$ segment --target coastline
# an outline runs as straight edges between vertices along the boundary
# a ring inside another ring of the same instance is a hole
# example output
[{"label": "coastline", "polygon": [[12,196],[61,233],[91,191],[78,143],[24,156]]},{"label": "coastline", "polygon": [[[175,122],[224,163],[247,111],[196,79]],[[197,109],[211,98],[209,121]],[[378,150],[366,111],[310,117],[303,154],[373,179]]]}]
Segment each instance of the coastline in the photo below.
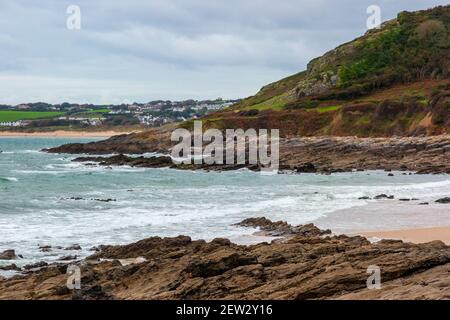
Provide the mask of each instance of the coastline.
[{"label": "coastline", "polygon": [[378,231],[362,232],[361,235],[368,238],[392,239],[397,240],[401,240],[405,242],[411,242],[416,244],[425,243],[433,241],[441,241],[450,246],[450,226],[445,227],[440,227],[420,228],[408,229],[394,230]]},{"label": "coastline", "polygon": [[77,131],[55,130],[57,131],[33,132],[26,132],[4,131],[0,131],[0,138],[3,137],[109,137],[118,135],[134,133],[136,131],[126,132],[115,131],[111,130],[94,132],[84,131]]},{"label": "coastline", "polygon": [[[155,299],[195,300],[210,299],[237,299],[241,300],[270,299],[359,299],[388,299],[394,297],[398,299],[448,299],[448,292],[441,289],[446,287],[449,279],[450,247],[438,242],[415,244],[389,240],[372,243],[362,236],[333,235],[331,230],[322,230],[311,224],[293,226],[282,221],[273,221],[262,217],[245,219],[238,224],[243,227],[259,228],[265,236],[281,236],[279,240],[247,246],[238,245],[225,238],[216,238],[210,241],[194,240],[187,236],[168,237],[164,238],[155,236],[124,245],[107,245],[98,247],[86,259],[49,264],[39,263],[22,268],[21,275],[5,278],[0,277],[0,299],[84,299],[88,300]],[[383,273],[383,290],[377,290],[376,295],[367,286],[367,269],[374,265],[379,266]],[[83,275],[82,288],[71,291],[67,286],[67,268],[69,264],[78,266]],[[10,265],[11,270],[17,270],[16,265]],[[15,255],[14,250],[10,250],[9,255]]]}]

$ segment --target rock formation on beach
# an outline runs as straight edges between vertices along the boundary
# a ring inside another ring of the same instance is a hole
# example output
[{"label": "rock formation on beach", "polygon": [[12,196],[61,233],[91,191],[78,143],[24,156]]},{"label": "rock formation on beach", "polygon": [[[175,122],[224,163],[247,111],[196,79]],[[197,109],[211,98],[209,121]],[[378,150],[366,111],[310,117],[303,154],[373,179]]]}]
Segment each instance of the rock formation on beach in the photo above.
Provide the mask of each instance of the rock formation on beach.
[{"label": "rock formation on beach", "polygon": [[[337,137],[315,137],[282,139],[280,143],[280,169],[292,171],[300,173],[305,172],[312,173],[316,172],[325,173],[359,170],[371,170],[375,169],[390,170],[408,170],[420,173],[450,173],[450,134],[441,136],[423,137],[371,138]],[[147,157],[132,157],[121,154],[113,156],[88,156],[78,157],[73,161],[86,162],[96,162],[103,166],[120,165],[153,168],[169,167],[179,169],[232,170],[246,167],[252,170],[259,170],[258,165],[214,165],[174,164],[169,156]],[[64,145],[51,152],[67,152]],[[85,153],[84,145],[80,145],[76,153]],[[67,148],[74,148],[70,144]]]},{"label": "rock formation on beach", "polygon": [[[245,219],[239,224],[244,226],[261,227],[261,232],[284,236],[271,242],[247,246],[233,244],[228,239],[218,238],[208,242],[184,236],[169,238],[152,237],[128,245],[102,246],[100,251],[76,264],[81,268],[81,290],[69,290],[66,285],[67,277],[67,265],[55,264],[28,271],[22,276],[0,280],[0,299],[450,299],[450,247],[439,241],[422,244],[414,244],[391,240],[383,240],[377,243],[370,243],[366,238],[358,236],[332,235],[311,225],[293,227],[284,222],[273,222],[264,218]],[[367,289],[368,266],[378,266],[381,271],[381,290]]]}]

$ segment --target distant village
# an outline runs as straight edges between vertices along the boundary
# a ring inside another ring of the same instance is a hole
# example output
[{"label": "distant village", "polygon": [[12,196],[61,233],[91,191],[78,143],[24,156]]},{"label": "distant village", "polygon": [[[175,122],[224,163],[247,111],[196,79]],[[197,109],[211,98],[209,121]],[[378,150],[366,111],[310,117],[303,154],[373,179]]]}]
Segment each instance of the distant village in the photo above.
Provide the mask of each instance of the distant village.
[{"label": "distant village", "polygon": [[[199,118],[207,114],[227,107],[239,101],[240,100],[225,100],[220,98],[213,100],[200,100],[168,101],[159,100],[146,103],[138,103],[114,105],[72,104],[73,103],[51,104],[39,102],[35,103],[22,104],[14,106],[8,105],[0,105],[0,127],[34,127],[73,126],[79,127],[100,126],[140,125],[151,127],[160,126],[171,122],[175,122]],[[10,116],[2,118],[2,114]]]}]

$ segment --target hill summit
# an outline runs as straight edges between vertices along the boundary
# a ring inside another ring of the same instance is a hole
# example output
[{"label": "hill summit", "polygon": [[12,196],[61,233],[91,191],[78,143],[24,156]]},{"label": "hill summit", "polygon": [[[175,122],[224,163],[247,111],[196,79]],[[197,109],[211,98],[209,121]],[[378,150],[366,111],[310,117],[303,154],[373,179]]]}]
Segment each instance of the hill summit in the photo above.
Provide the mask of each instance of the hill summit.
[{"label": "hill summit", "polygon": [[343,135],[376,136],[434,134],[448,133],[450,125],[449,118],[450,76],[450,6],[440,6],[428,10],[398,13],[397,18],[383,23],[380,28],[370,30],[364,35],[340,46],[309,62],[306,70],[265,86],[255,95],[247,98],[227,109],[206,117],[207,126],[220,128],[253,127],[280,128],[284,136],[299,135]]}]

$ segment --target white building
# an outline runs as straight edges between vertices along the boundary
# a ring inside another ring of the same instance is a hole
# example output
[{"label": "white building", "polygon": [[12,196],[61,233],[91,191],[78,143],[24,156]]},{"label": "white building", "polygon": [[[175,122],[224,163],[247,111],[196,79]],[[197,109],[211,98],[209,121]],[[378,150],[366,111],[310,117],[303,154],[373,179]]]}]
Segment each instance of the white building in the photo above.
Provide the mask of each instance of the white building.
[{"label": "white building", "polygon": [[0,122],[0,128],[1,126],[8,127],[15,127],[24,126],[28,124],[29,122],[24,121],[20,120],[19,121],[9,122]]}]

